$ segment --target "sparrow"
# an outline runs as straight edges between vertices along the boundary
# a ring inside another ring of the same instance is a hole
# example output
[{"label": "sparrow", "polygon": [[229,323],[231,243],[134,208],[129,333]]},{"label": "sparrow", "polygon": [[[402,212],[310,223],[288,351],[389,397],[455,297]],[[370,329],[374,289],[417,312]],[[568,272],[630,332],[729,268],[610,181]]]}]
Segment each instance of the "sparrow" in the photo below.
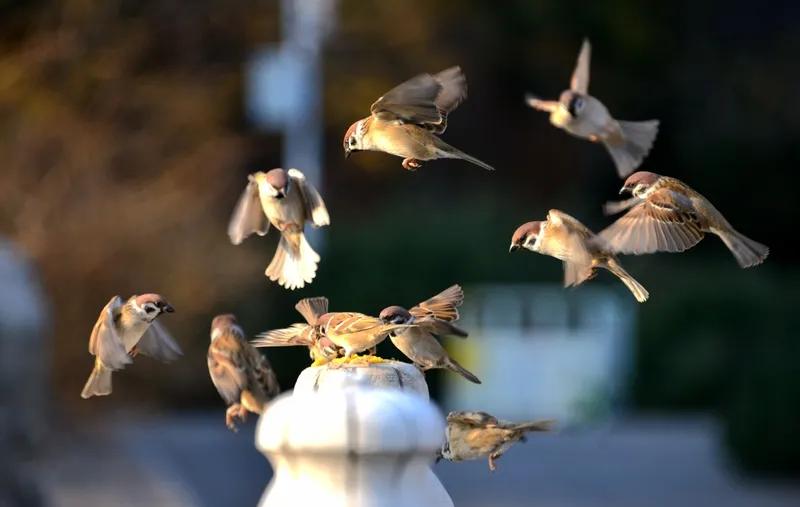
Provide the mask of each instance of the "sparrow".
[{"label": "sparrow", "polygon": [[597,268],[603,268],[608,270],[622,281],[640,303],[646,301],[649,295],[648,291],[623,269],[616,258],[600,239],[579,221],[571,216],[558,210],[552,209],[548,212],[547,220],[529,222],[519,226],[513,234],[509,252],[522,248],[562,260],[564,264],[564,287],[575,286],[594,276]]},{"label": "sparrow", "polygon": [[318,318],[318,322],[320,333],[334,344],[344,350],[344,357],[347,362],[355,354],[369,350],[373,355],[375,347],[389,336],[394,331],[416,327],[414,324],[402,324],[384,323],[381,319],[356,312],[330,312],[322,315]]},{"label": "sparrow", "polygon": [[256,172],[248,176],[248,183],[236,206],[228,226],[228,234],[231,242],[236,246],[251,234],[266,235],[271,223],[281,235],[276,252],[265,273],[269,279],[290,290],[301,288],[312,281],[315,276],[320,257],[309,244],[304,234],[304,225],[307,220],[315,227],[328,226],[330,221],[328,212],[319,193],[306,179],[302,172],[296,169],[285,170],[278,168],[265,172]]},{"label": "sparrow", "polygon": [[550,113],[550,123],[577,137],[604,144],[614,161],[620,178],[624,178],[639,166],[650,150],[658,132],[659,120],[634,122],[615,120],[604,105],[596,98],[588,94],[591,45],[585,38],[571,80],[569,89],[562,92],[558,101],[546,101],[529,94],[526,98],[527,104],[532,108]]},{"label": "sparrow", "polygon": [[629,209],[627,213],[599,234],[612,251],[628,254],[640,254],[658,252],[682,252],[694,246],[708,233],[716,234],[726,245],[742,268],[754,266],[763,262],[769,254],[769,248],[746,237],[734,229],[717,209],[704,197],[679,180],[640,170],[628,177],[620,191],[632,194],[632,198],[618,202],[606,203],[605,210],[607,214],[614,214]]},{"label": "sparrow", "polygon": [[525,433],[533,431],[549,431],[555,421],[549,420],[542,420],[520,423],[516,423],[500,420],[484,412],[474,411],[467,412],[450,412],[447,417],[446,438],[439,455],[438,459],[446,459],[453,462],[487,457],[489,469],[494,472],[496,468],[495,460],[499,459],[512,445],[519,441],[525,442]]},{"label": "sparrow", "polygon": [[430,369],[447,369],[459,374],[471,382],[481,384],[480,380],[448,355],[446,351],[436,338],[438,336],[450,335],[464,337],[468,334],[451,323],[459,318],[457,307],[463,302],[464,295],[460,285],[454,285],[441,293],[415,306],[408,310],[400,306],[390,306],[381,311],[379,318],[386,324],[415,324],[415,327],[393,332],[388,336],[394,345],[424,372]]},{"label": "sparrow", "polygon": [[238,324],[236,317],[230,313],[215,316],[211,325],[211,339],[207,355],[208,368],[211,379],[218,392],[228,406],[226,413],[226,425],[231,431],[236,431],[235,419],[246,420],[247,411],[258,414],[262,414],[268,402],[280,393],[280,388],[275,374],[268,360],[262,355],[247,341],[243,330]]},{"label": "sparrow", "polygon": [[455,66],[433,75],[421,74],[393,88],[373,103],[370,109],[371,115],[352,124],[345,133],[343,145],[346,159],[353,152],[366,150],[379,151],[402,157],[404,169],[412,171],[420,167],[422,161],[444,158],[462,159],[488,170],[495,170],[491,166],[447,144],[438,137],[447,128],[447,117],[467,96],[466,78],[459,67]]},{"label": "sparrow", "polygon": [[85,399],[94,396],[110,395],[112,391],[112,372],[125,368],[139,352],[164,362],[171,362],[183,354],[180,347],[169,334],[155,319],[164,313],[171,313],[175,311],[161,295],[155,294],[132,295],[126,302],[119,296],[113,296],[101,312],[89,337],[89,353],[96,357],[94,367],[80,395]]},{"label": "sparrow", "polygon": [[257,339],[250,342],[254,347],[301,346],[308,347],[310,356],[316,365],[330,362],[343,354],[342,350],[329,339],[321,334],[318,322],[319,317],[328,312],[328,299],[324,297],[314,297],[300,300],[295,307],[305,319],[307,323],[296,323],[287,328],[272,330],[259,334]]}]

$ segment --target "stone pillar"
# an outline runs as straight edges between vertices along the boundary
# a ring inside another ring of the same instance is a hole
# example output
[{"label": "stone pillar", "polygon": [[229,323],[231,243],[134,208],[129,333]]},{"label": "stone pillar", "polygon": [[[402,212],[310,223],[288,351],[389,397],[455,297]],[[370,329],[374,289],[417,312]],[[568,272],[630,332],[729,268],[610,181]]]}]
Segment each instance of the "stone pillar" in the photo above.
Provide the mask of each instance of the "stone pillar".
[{"label": "stone pillar", "polygon": [[310,367],[303,371],[297,380],[294,391],[275,400],[260,418],[256,433],[256,445],[272,464],[274,476],[260,502],[260,507],[294,507],[300,505],[315,505],[333,507],[453,507],[452,501],[430,467],[444,438],[445,421],[438,409],[429,401],[427,385],[421,373],[411,364],[387,361],[366,366]]}]

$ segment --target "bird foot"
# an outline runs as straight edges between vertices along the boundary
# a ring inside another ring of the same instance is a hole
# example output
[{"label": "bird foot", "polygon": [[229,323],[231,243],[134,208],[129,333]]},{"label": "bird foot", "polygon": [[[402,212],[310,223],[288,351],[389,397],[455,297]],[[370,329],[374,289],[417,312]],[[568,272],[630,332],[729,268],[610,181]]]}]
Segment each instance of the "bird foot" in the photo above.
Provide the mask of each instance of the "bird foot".
[{"label": "bird foot", "polygon": [[421,168],[421,163],[417,160],[412,158],[407,158],[403,160],[402,165],[405,169],[411,171],[416,171],[420,166]]},{"label": "bird foot", "polygon": [[488,465],[491,472],[497,471],[496,470],[497,466],[496,465],[495,460],[500,457],[495,455],[490,455],[488,458]]},{"label": "bird foot", "polygon": [[226,414],[226,425],[230,430],[234,432],[238,432],[238,428],[237,428],[235,423],[235,419],[239,419],[243,423],[246,419],[247,410],[243,406],[239,404],[235,404],[227,408]]},{"label": "bird foot", "polygon": [[138,356],[139,352],[138,347],[138,345],[134,345],[128,353],[130,357],[134,358]]}]

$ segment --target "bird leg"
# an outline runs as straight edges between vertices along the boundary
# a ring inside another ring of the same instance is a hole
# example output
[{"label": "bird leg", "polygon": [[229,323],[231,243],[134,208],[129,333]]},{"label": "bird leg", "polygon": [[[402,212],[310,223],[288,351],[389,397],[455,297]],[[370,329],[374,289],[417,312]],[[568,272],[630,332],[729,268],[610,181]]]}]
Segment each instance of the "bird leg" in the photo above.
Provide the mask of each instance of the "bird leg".
[{"label": "bird leg", "polygon": [[494,472],[496,469],[496,465],[495,460],[500,459],[500,455],[493,453],[489,455],[488,460],[488,464],[490,471]]},{"label": "bird leg", "polygon": [[226,425],[231,431],[237,432],[238,430],[235,424],[235,419],[240,419],[243,423],[246,419],[247,410],[240,404],[236,403],[228,407],[226,414]]},{"label": "bird leg", "polygon": [[402,166],[407,170],[412,171],[416,171],[420,166],[421,168],[421,163],[417,160],[413,158],[405,158],[402,163]]},{"label": "bird leg", "polygon": [[134,358],[138,356],[139,352],[138,348],[138,344],[136,345],[134,345],[128,353],[130,356],[130,357]]}]

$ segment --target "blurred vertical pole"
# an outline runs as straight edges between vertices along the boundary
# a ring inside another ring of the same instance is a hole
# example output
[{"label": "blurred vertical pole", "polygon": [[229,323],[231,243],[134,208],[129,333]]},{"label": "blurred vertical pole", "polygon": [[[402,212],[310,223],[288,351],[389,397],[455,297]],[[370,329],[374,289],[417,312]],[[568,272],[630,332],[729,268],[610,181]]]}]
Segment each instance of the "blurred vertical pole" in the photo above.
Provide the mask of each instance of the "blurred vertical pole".
[{"label": "blurred vertical pole", "polygon": [[[258,126],[267,130],[280,131],[283,135],[282,166],[286,168],[297,168],[304,172],[306,178],[321,190],[324,183],[322,165],[323,147],[322,82],[323,78],[321,54],[324,42],[333,29],[336,0],[281,0],[282,42],[277,46],[266,47],[256,52],[250,63],[247,80],[247,102],[248,116]],[[316,247],[323,248],[322,229],[308,229],[308,233]]]}]

